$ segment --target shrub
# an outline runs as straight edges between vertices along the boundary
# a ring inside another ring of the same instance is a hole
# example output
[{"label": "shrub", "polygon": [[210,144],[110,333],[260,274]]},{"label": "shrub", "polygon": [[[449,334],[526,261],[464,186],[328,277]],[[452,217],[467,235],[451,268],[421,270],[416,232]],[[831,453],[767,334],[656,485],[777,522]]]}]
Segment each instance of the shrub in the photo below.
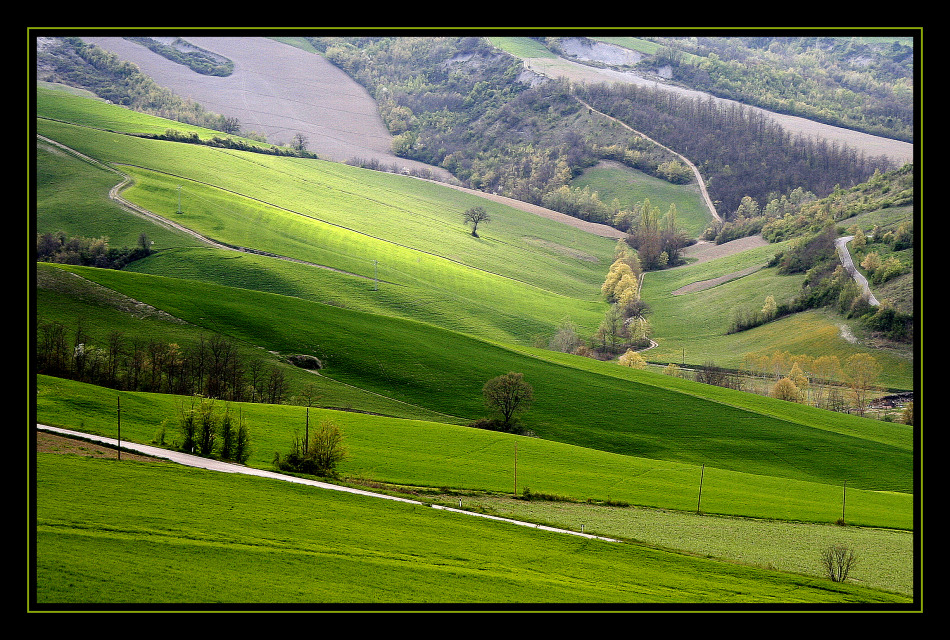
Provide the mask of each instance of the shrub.
[{"label": "shrub", "polygon": [[821,561],[827,575],[833,582],[843,582],[847,579],[849,574],[855,563],[856,557],[852,549],[846,545],[834,545],[824,550],[821,555]]},{"label": "shrub", "polygon": [[346,451],[343,445],[343,434],[339,426],[329,420],[325,420],[320,424],[319,428],[311,433],[308,441],[295,436],[292,443],[290,452],[281,458],[280,453],[275,453],[274,463],[278,470],[296,472],[325,477],[333,477],[337,475],[336,467],[346,456]]},{"label": "shrub", "polygon": [[779,380],[773,388],[771,396],[778,399],[794,402],[799,402],[801,399],[801,392],[793,381],[787,377]]}]

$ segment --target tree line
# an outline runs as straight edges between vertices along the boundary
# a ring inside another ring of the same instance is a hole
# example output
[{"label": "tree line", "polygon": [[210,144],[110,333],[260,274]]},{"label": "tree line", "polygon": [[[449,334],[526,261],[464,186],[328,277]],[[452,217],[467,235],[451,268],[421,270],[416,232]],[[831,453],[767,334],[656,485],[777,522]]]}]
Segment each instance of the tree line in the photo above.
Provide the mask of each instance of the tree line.
[{"label": "tree line", "polygon": [[651,70],[664,65],[671,71],[673,81],[724,98],[733,99],[770,110],[886,137],[909,141],[914,139],[914,96],[915,51],[909,37],[871,39],[858,36],[789,35],[782,37],[760,36],[702,37],[655,37],[650,39],[664,45],[657,55],[639,64]]},{"label": "tree line", "polygon": [[109,247],[109,239],[105,237],[96,238],[78,237],[69,237],[63,231],[49,232],[36,235],[36,261],[114,269],[122,269],[125,265],[153,254],[151,242],[144,232],[139,235],[138,244],[133,248],[117,248]]},{"label": "tree line", "polygon": [[[95,45],[85,43],[78,37],[53,38],[48,46],[37,50],[37,79],[60,83],[89,90],[104,100],[142,112],[168,119],[229,133],[239,133],[240,125],[237,119],[208,111],[193,100],[181,98],[169,90],[160,86],[140,71],[136,65],[125,61]],[[245,137],[255,138],[260,136],[251,132],[244,132]]]},{"label": "tree line", "polygon": [[277,404],[287,399],[290,393],[290,383],[283,369],[275,364],[267,364],[263,359],[242,357],[234,341],[220,335],[200,336],[194,343],[186,345],[139,337],[129,337],[119,330],[112,330],[103,341],[95,342],[81,316],[72,329],[57,320],[38,323],[35,343],[36,371],[40,374],[66,378],[115,389],[194,396],[238,402],[245,401]]},{"label": "tree line", "polygon": [[245,141],[229,137],[213,136],[208,139],[201,139],[196,132],[187,133],[173,129],[168,129],[162,134],[134,134],[140,137],[152,139],[187,143],[213,147],[273,155],[315,159],[319,158],[318,154],[307,152],[301,143],[289,147],[276,145],[262,146],[249,143]]}]

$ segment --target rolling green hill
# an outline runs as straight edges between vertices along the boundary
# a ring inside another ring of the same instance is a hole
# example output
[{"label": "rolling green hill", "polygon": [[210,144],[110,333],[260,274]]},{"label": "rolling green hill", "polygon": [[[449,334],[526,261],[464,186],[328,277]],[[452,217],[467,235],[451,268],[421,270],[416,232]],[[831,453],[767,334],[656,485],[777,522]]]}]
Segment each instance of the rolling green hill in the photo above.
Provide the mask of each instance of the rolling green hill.
[{"label": "rolling green hill", "polygon": [[380,316],[250,290],[226,289],[215,284],[76,267],[76,271],[110,288],[207,330],[212,330],[284,355],[302,353],[319,357],[324,367],[321,376],[432,411],[472,421],[485,414],[480,389],[488,379],[512,370],[523,373],[534,388],[536,399],[525,424],[540,437],[606,451],[663,460],[708,464],[744,472],[837,483],[848,481],[857,487],[909,491],[911,488],[912,444],[909,426],[899,430],[904,436],[887,443],[855,437],[861,430],[858,423],[877,429],[875,421],[840,415],[834,422],[860,430],[849,434],[825,429],[828,412],[803,406],[794,420],[770,416],[769,406],[788,403],[735,392],[712,399],[704,396],[707,387],[698,383],[688,383],[689,393],[667,386],[670,377],[645,371],[627,371],[609,363],[616,376],[586,368],[586,359],[574,356],[558,363],[537,358],[511,348],[408,320]]},{"label": "rolling green hill", "polygon": [[[348,477],[419,486],[508,491],[511,445],[519,444],[521,485],[578,499],[610,497],[659,508],[687,510],[694,505],[697,471],[708,475],[710,513],[827,522],[839,517],[841,485],[855,498],[848,522],[907,529],[914,526],[914,429],[828,411],[532,347],[548,338],[565,317],[590,335],[604,316],[600,285],[613,258],[614,241],[437,184],[315,160],[272,156],[135,137],[126,132],[161,132],[171,124],[63,93],[39,91],[37,133],[116,168],[135,179],[124,198],[216,241],[290,259],[212,248],[187,234],[125,212],[106,197],[117,175],[37,141],[37,228],[131,244],[145,230],[156,253],[123,271],[36,264],[35,322],[73,324],[81,317],[90,344],[102,345],[116,329],[140,339],[185,345],[215,334],[235,340],[241,353],[285,369],[296,391],[309,381],[319,388],[318,415],[343,423],[351,453],[341,473]],[[661,356],[675,361],[682,346],[700,340],[710,356],[764,348],[774,339],[765,332],[736,339],[719,337],[720,307],[755,301],[764,291],[798,286],[765,270],[692,297],[673,295],[675,288],[765,259],[769,249],[647,276],[644,292],[656,291],[653,316]],[[63,556],[102,548],[76,531],[101,529],[95,505],[85,504],[69,525],[48,495],[63,469],[43,457],[39,544],[43,598],[53,602],[102,589],[78,558],[69,561],[84,581],[75,593],[61,585]],[[110,435],[116,391],[37,375],[37,421]],[[481,392],[486,380],[509,371],[520,371],[533,386],[536,400],[521,421],[534,438],[473,429],[464,425],[486,415]],[[241,403],[255,427],[252,465],[265,467],[301,427],[302,407]],[[591,600],[771,601],[769,580],[754,571],[740,572],[760,587],[736,589],[733,597],[673,576],[679,568],[659,569],[670,581],[665,593],[590,595]],[[173,432],[179,396],[120,391],[125,437],[147,443],[163,423]],[[415,578],[394,569],[395,591],[353,590],[344,601],[459,599],[496,569],[437,597],[431,589],[397,590],[417,578],[438,585],[441,571],[427,565]],[[257,600],[247,594],[199,580],[166,590],[130,584],[136,600]],[[145,552],[160,566],[171,566],[167,548],[148,550],[137,534],[126,533],[122,552],[112,557],[121,564]],[[193,551],[218,549],[206,563],[210,572],[238,554],[232,534],[225,540],[202,540]],[[493,219],[473,238],[460,215],[475,204],[487,207]],[[317,374],[290,367],[282,358],[294,354],[316,355],[323,365]],[[327,592],[274,590],[276,601],[336,599]],[[120,295],[170,315],[140,318],[118,303]],[[378,553],[369,544],[342,570],[345,576]],[[140,481],[160,483],[170,503],[195,498],[171,492],[147,470]],[[397,524],[372,527],[371,537],[399,538]],[[480,549],[460,555],[467,571],[490,551]],[[520,602],[535,601],[529,580],[510,597]],[[284,524],[258,534],[269,548]],[[357,516],[340,506],[340,517],[389,518],[381,511]],[[557,582],[548,566],[538,566],[539,582]],[[569,588],[559,588],[542,599],[567,601]],[[847,587],[830,593],[838,603],[853,598]],[[312,557],[323,543],[318,536],[302,554]],[[270,505],[275,498],[255,495],[247,504]],[[268,557],[297,566],[282,549]]]}]

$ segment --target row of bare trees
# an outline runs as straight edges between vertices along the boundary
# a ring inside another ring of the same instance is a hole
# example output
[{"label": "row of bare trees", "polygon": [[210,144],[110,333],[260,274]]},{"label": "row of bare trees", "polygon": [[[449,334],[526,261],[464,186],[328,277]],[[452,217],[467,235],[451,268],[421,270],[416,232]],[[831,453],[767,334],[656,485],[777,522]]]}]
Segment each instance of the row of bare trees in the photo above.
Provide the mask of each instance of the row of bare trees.
[{"label": "row of bare trees", "polygon": [[183,346],[157,339],[129,338],[119,331],[111,331],[102,344],[96,344],[80,317],[72,331],[61,321],[42,322],[36,327],[36,372],[123,390],[193,395],[232,401],[279,403],[287,398],[290,390],[289,382],[282,368],[258,358],[248,358],[242,355],[234,342],[220,335],[201,336],[192,344]]},{"label": "row of bare trees", "polygon": [[[863,353],[853,354],[842,362],[836,355],[831,354],[815,357],[778,350],[747,355],[742,370],[729,370],[709,362],[693,371],[693,379],[699,382],[756,393],[836,411],[864,414],[873,395],[878,389],[878,379],[883,370],[882,366],[873,356]],[[686,374],[672,364],[665,372],[682,377]]]}]

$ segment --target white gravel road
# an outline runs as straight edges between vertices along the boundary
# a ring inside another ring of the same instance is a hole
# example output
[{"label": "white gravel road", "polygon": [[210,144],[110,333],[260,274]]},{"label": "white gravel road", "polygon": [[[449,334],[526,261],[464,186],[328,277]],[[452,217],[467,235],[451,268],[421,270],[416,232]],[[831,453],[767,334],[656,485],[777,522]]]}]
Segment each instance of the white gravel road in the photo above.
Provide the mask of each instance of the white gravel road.
[{"label": "white gravel road", "polygon": [[123,441],[120,444],[116,438],[100,436],[41,424],[36,424],[37,430],[95,442],[114,447],[121,446],[121,449],[172,461],[187,466],[225,473],[236,473],[258,477],[295,483],[320,489],[338,491],[362,496],[430,507],[434,509],[469,515],[541,530],[578,536],[585,538],[613,542],[618,540],[575,531],[556,528],[479,513],[416,501],[324,482],[296,477],[188,454],[158,447]]},{"label": "white gravel road", "polygon": [[858,271],[854,265],[849,251],[846,244],[851,241],[854,236],[846,236],[835,239],[835,244],[839,257],[845,269],[862,288],[863,292],[868,296],[869,303],[873,306],[879,306],[879,302],[870,290],[866,277]]}]

